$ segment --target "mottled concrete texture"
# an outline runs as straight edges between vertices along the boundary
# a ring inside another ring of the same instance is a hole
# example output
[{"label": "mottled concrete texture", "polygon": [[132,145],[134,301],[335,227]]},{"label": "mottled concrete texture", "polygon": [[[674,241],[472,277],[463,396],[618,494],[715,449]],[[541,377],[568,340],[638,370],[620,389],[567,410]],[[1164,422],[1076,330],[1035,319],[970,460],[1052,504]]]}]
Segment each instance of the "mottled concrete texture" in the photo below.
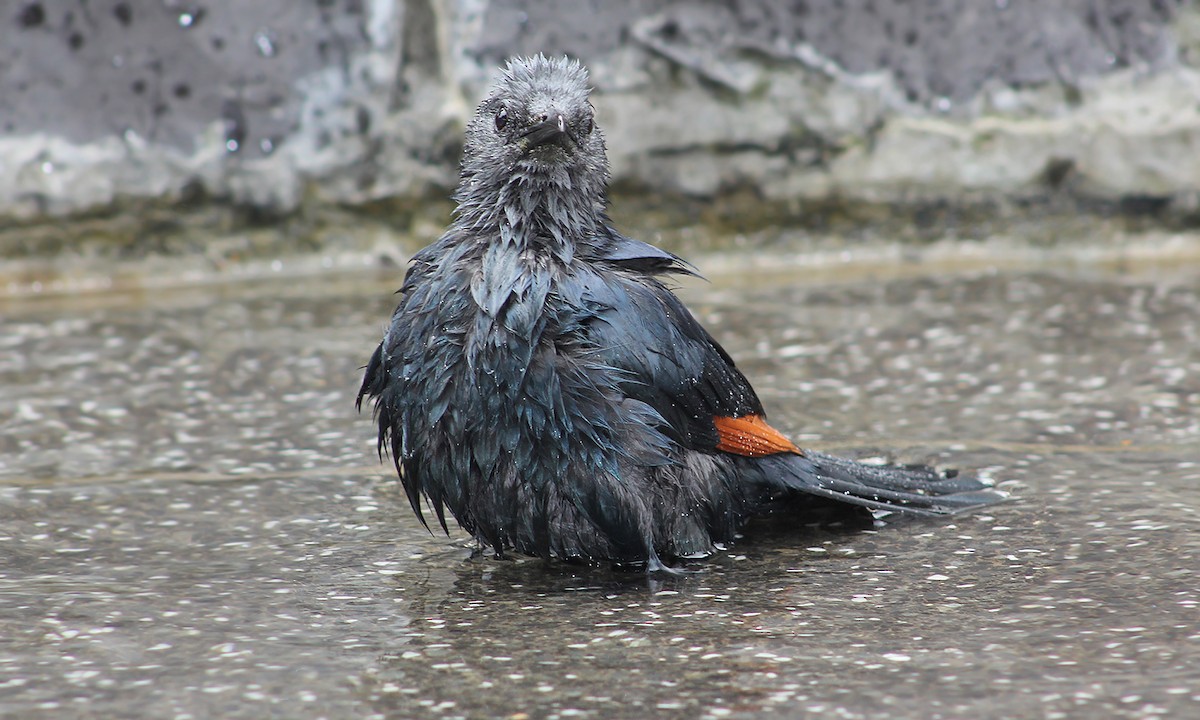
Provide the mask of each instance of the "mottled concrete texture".
[{"label": "mottled concrete texture", "polygon": [[968,198],[1036,198],[1050,193],[1081,199],[1153,198],[1188,205],[1200,187],[1200,71],[1195,70],[1200,22],[1195,8],[1176,0],[923,0],[676,2],[664,0],[271,0],[249,3],[232,0],[12,0],[0,8],[0,217],[17,222],[121,210],[131,201],[170,205],[212,199],[268,213],[443,194],[454,183],[461,125],[498,64],[511,54],[539,51],[574,54],[590,65],[617,183],[703,197],[748,187],[767,200],[957,201]]}]

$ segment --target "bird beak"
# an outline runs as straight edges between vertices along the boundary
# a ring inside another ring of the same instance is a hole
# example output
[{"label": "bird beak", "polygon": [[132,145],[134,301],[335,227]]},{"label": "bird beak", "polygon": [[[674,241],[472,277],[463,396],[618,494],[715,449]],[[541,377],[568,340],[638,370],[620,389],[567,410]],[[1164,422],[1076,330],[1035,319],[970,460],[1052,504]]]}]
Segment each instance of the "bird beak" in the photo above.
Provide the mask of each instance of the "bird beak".
[{"label": "bird beak", "polygon": [[558,112],[543,121],[533,126],[524,132],[522,136],[526,142],[526,150],[552,143],[557,144],[566,149],[568,142],[574,142],[565,117]]}]

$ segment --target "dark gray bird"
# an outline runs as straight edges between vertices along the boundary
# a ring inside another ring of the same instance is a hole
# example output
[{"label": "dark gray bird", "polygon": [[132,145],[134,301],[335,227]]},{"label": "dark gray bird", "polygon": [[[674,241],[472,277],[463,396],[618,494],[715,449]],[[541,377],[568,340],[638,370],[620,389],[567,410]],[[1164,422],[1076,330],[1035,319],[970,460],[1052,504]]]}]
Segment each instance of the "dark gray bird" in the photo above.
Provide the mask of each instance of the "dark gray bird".
[{"label": "dark gray bird", "polygon": [[940,473],[928,467],[871,466],[799,448],[765,422],[763,407],[746,377],[659,278],[692,271],[679,257],[616,232],[606,214],[607,162],[603,137],[594,121],[585,71],[576,61],[538,57],[513,60],[468,125],[454,222],[440,239],[413,256],[389,330],[369,361],[358,399],[374,398],[381,452],[389,449],[413,509],[423,523],[422,495],[446,530],[446,510],[484,546],[550,558],[635,565],[653,572],[731,541],[746,520],[796,498],[813,497],[871,508],[944,515],[1004,498],[978,479]]}]

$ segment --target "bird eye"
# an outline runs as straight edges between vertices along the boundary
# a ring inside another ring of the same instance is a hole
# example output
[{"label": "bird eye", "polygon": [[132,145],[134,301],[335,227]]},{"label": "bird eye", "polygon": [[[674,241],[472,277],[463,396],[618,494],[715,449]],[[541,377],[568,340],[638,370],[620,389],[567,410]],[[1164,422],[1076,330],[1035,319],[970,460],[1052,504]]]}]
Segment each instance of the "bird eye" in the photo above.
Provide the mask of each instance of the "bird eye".
[{"label": "bird eye", "polygon": [[508,114],[506,108],[500,108],[495,115],[495,126],[497,131],[503,130],[507,124],[508,120]]}]

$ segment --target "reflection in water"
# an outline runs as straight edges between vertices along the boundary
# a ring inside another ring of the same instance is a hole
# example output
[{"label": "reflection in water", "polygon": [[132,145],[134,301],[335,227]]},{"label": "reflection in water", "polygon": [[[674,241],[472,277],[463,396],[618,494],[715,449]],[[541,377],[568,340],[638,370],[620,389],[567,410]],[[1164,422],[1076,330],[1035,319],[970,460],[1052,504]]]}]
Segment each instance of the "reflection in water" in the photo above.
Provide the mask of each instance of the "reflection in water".
[{"label": "reflection in water", "polygon": [[742,541],[675,578],[475,555],[466,536],[431,534],[414,522],[388,464],[376,461],[372,423],[352,410],[360,370],[393,302],[394,278],[10,303],[0,315],[0,696],[13,716],[458,716],[725,717],[769,714],[915,717],[1007,715],[1192,716],[1200,706],[1200,638],[1195,627],[1200,547],[1198,503],[1200,292],[1194,287],[1123,278],[1014,273],[809,283],[803,278],[721,278],[683,293],[756,383],[776,425],[816,448],[974,467],[1017,487],[1018,500],[983,513],[934,522],[849,514],[796,528],[781,518],[749,526]]}]

